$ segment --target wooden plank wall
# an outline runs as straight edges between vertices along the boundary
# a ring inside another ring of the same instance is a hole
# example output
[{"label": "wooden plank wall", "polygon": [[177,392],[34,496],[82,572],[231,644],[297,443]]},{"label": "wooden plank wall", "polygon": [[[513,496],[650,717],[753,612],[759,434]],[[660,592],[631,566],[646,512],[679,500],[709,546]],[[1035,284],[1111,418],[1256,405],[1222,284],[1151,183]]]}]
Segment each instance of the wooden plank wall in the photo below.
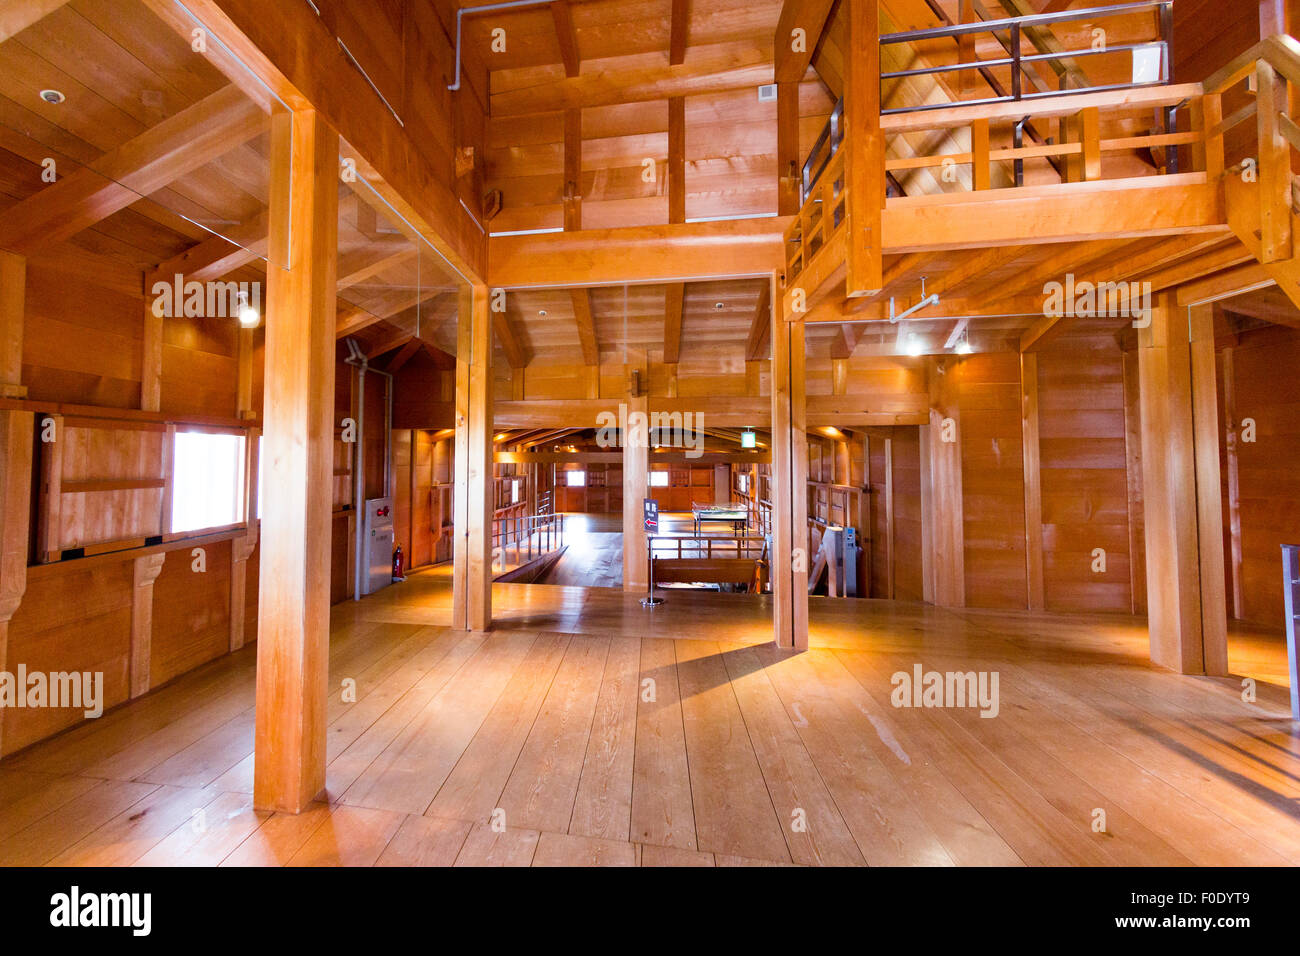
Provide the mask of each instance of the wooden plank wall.
[{"label": "wooden plank wall", "polygon": [[964,360],[947,363],[947,374],[960,410],[959,438],[961,442],[965,587],[967,607],[1018,608],[1026,606],[1024,487],[1018,355],[1008,353],[972,355]]},{"label": "wooden plank wall", "polygon": [[[1239,345],[1232,349],[1233,381],[1232,403],[1235,407],[1241,536],[1241,607],[1229,613],[1245,621],[1280,631],[1284,622],[1280,544],[1300,544],[1300,388],[1295,370],[1300,367],[1300,330],[1272,327],[1242,334]],[[1255,442],[1243,441],[1241,425],[1247,418],[1255,422]],[[1229,576],[1231,572],[1231,548],[1225,548]],[[1220,394],[1224,388],[1220,373]]]},{"label": "wooden plank wall", "polygon": [[[227,540],[203,546],[203,572],[196,571],[196,559],[191,548],[182,548],[167,553],[162,570],[154,584],[153,635],[151,646],[150,684],[155,687],[229,651],[229,636],[231,546]],[[250,642],[255,632],[246,632],[246,641]]]},{"label": "wooden plank wall", "polygon": [[[1129,521],[1124,412],[1123,359],[1113,337],[1064,336],[1039,355],[1039,410],[1045,598],[1048,611],[1088,610],[1129,611],[1131,607]],[[1092,571],[1097,547],[1105,551],[1105,572]]]},{"label": "wooden plank wall", "polygon": [[894,513],[894,596],[897,601],[923,601],[922,553],[923,549],[922,522],[920,441],[919,428],[895,428],[892,446]]}]

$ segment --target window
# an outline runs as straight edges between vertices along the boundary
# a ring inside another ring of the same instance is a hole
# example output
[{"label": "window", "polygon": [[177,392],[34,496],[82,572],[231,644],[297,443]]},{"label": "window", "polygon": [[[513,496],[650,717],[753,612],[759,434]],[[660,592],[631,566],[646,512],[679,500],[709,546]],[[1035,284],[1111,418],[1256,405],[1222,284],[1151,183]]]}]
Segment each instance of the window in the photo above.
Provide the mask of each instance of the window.
[{"label": "window", "polygon": [[522,482],[518,479],[512,482],[511,491],[511,500],[512,504],[519,502],[521,495]]},{"label": "window", "polygon": [[245,440],[243,435],[199,432],[177,432],[174,437],[172,510],[170,528],[173,534],[238,524],[244,520],[244,484],[243,479]]},{"label": "window", "polygon": [[571,471],[565,472],[567,487],[585,487],[586,483],[586,471]]},{"label": "window", "polygon": [[669,484],[669,472],[664,471],[649,472],[649,487],[667,487]]}]

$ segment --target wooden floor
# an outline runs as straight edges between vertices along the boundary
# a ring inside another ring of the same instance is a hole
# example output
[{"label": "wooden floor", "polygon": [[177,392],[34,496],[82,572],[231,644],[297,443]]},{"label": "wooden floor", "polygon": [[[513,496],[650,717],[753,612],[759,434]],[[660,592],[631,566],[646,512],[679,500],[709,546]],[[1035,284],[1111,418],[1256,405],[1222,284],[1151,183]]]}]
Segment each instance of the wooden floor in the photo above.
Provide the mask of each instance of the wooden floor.
[{"label": "wooden floor", "polygon": [[[892,602],[813,599],[813,651],[785,656],[770,648],[766,601],[738,595],[676,594],[652,612],[616,590],[497,585],[501,626],[488,636],[446,630],[446,577],[428,573],[334,613],[327,800],[300,816],[260,814],[251,805],[255,649],[248,647],[88,724],[0,762],[0,864],[568,865],[903,864],[931,865],[1300,864],[1300,743],[1288,715],[1284,688],[1262,683],[1258,703],[1242,702],[1240,679],[1179,678],[1147,664],[1142,624],[1127,618],[955,612]],[[992,720],[962,709],[899,709],[890,705],[891,675],[919,663],[929,670],[991,670],[999,673],[1000,715]],[[1248,667],[1277,670],[1279,644],[1262,635],[1247,635],[1236,645]],[[1105,812],[1105,832],[1092,830],[1098,810]],[[340,694],[345,681],[355,681],[355,699]]]}]

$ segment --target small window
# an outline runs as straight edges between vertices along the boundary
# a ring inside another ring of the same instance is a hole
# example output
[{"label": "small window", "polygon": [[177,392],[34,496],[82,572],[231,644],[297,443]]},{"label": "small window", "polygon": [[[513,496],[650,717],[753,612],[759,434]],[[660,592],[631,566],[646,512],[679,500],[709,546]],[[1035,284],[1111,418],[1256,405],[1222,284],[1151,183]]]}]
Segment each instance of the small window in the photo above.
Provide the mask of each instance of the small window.
[{"label": "small window", "polygon": [[670,473],[666,471],[649,472],[649,487],[667,487],[669,484],[669,479]]},{"label": "small window", "polygon": [[172,533],[181,533],[238,524],[244,520],[244,484],[243,479],[245,439],[242,435],[195,432],[177,432],[174,443],[172,507],[170,529]]},{"label": "small window", "polygon": [[522,483],[518,480],[512,481],[511,500],[512,504],[520,502]]},{"label": "small window", "polygon": [[585,487],[586,483],[586,472],[579,470],[573,470],[565,472],[566,480],[567,487]]}]

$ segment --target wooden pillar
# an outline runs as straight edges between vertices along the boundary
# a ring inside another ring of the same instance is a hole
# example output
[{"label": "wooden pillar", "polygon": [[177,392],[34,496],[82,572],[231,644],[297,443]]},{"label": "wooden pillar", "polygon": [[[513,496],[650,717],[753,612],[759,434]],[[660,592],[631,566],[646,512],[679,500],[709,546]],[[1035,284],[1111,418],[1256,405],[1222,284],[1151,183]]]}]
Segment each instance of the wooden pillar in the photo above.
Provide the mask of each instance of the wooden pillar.
[{"label": "wooden pillar", "polygon": [[254,339],[255,329],[240,327],[237,331],[237,376],[236,411],[237,417],[247,420],[258,418],[258,413],[253,404],[253,371]]},{"label": "wooden pillar", "polygon": [[883,246],[881,226],[886,192],[885,144],[881,129],[879,15],[878,4],[858,1],[847,5],[849,25],[848,48],[845,55],[844,102],[848,243],[846,267],[846,295],[850,297],[872,294],[883,288]]},{"label": "wooden pillar", "polygon": [[799,135],[799,84],[795,82],[778,82],[777,111],[778,210],[778,216],[793,216],[799,212],[801,187],[801,161]]},{"label": "wooden pillar", "polygon": [[331,541],[338,200],[338,136],[315,111],[275,112],[271,129],[270,242],[273,262],[287,262],[289,267],[268,269],[265,360],[263,529],[261,554],[257,670],[254,805],[261,810],[300,812],[325,788]]},{"label": "wooden pillar", "polygon": [[163,567],[166,556],[165,551],[139,556],[134,560],[132,602],[130,657],[130,698],[134,699],[146,693],[150,689],[152,622],[154,584]]},{"label": "wooden pillar", "polygon": [[623,588],[630,593],[647,589],[649,568],[647,550],[647,541],[643,519],[643,501],[648,495],[649,439],[647,426],[648,400],[645,395],[632,394],[630,389],[627,401],[627,414],[628,426],[622,435],[623,477]]},{"label": "wooden pillar", "polygon": [[564,111],[564,165],[565,183],[563,195],[564,227],[565,231],[576,231],[582,229],[582,182],[581,165],[582,143],[582,122],[581,109],[575,108]]},{"label": "wooden pillar", "polygon": [[808,647],[808,572],[811,562],[807,524],[807,458],[804,320],[787,321],[783,314],[777,281],[773,276],[772,301],[772,456],[773,544],[771,556],[771,577],[774,600],[774,639],[777,647],[803,650]]},{"label": "wooden pillar", "polygon": [[1143,491],[1140,380],[1136,347],[1129,347],[1122,353],[1125,418],[1126,479],[1128,503],[1128,529],[1130,564],[1131,612],[1136,615],[1147,614],[1147,587],[1145,546],[1145,512]]},{"label": "wooden pillar", "polygon": [[686,203],[685,166],[685,96],[677,96],[669,99],[669,126],[668,175],[669,223],[684,223]]},{"label": "wooden pillar", "polygon": [[923,534],[928,560],[924,561],[927,580],[926,599],[939,607],[965,607],[964,556],[964,523],[960,415],[954,392],[948,378],[956,373],[953,363],[944,364],[932,359],[930,363],[930,424],[921,427],[923,524],[930,529]]},{"label": "wooden pillar", "polygon": [[141,345],[141,395],[140,406],[143,411],[160,412],[161,402],[162,353],[163,351],[164,317],[155,313],[151,297],[147,293],[152,284],[151,278],[146,277],[146,299],[143,322],[143,331]]},{"label": "wooden pillar", "polygon": [[453,629],[485,631],[491,623],[493,493],[492,394],[492,324],[486,286],[463,288],[459,303],[456,388],[456,409],[453,571]]},{"label": "wooden pillar", "polygon": [[1227,507],[1229,523],[1228,537],[1230,544],[1228,579],[1231,583],[1230,617],[1237,620],[1246,620],[1242,579],[1243,552],[1240,507],[1239,449],[1240,437],[1236,410],[1235,381],[1235,348],[1227,347],[1222,350],[1222,369],[1225,440],[1225,468],[1227,484]]},{"label": "wooden pillar", "polygon": [[892,438],[884,440],[885,460],[885,512],[886,534],[886,592],[883,596],[891,600],[895,599],[895,523]]},{"label": "wooden pillar", "polygon": [[[0,673],[8,669],[7,645],[9,624],[25,593],[29,552],[30,504],[34,423],[34,416],[32,412],[0,410]],[[0,753],[3,753],[3,727],[5,708],[0,708]]]},{"label": "wooden pillar", "polygon": [[1221,676],[1227,674],[1225,594],[1212,317],[1213,306],[1179,307],[1172,295],[1163,294],[1153,312],[1150,328],[1140,329],[1138,349],[1149,629],[1152,661],[1181,673]]},{"label": "wooden pillar", "polygon": [[1029,610],[1045,610],[1044,560],[1042,533],[1041,465],[1040,458],[1038,392],[1038,366],[1036,353],[1022,353],[1020,357],[1021,373],[1023,470],[1026,547],[1027,605]]},{"label": "wooden pillar", "polygon": [[26,398],[27,390],[22,384],[22,367],[25,312],[26,261],[24,257],[0,250],[0,398]]}]

